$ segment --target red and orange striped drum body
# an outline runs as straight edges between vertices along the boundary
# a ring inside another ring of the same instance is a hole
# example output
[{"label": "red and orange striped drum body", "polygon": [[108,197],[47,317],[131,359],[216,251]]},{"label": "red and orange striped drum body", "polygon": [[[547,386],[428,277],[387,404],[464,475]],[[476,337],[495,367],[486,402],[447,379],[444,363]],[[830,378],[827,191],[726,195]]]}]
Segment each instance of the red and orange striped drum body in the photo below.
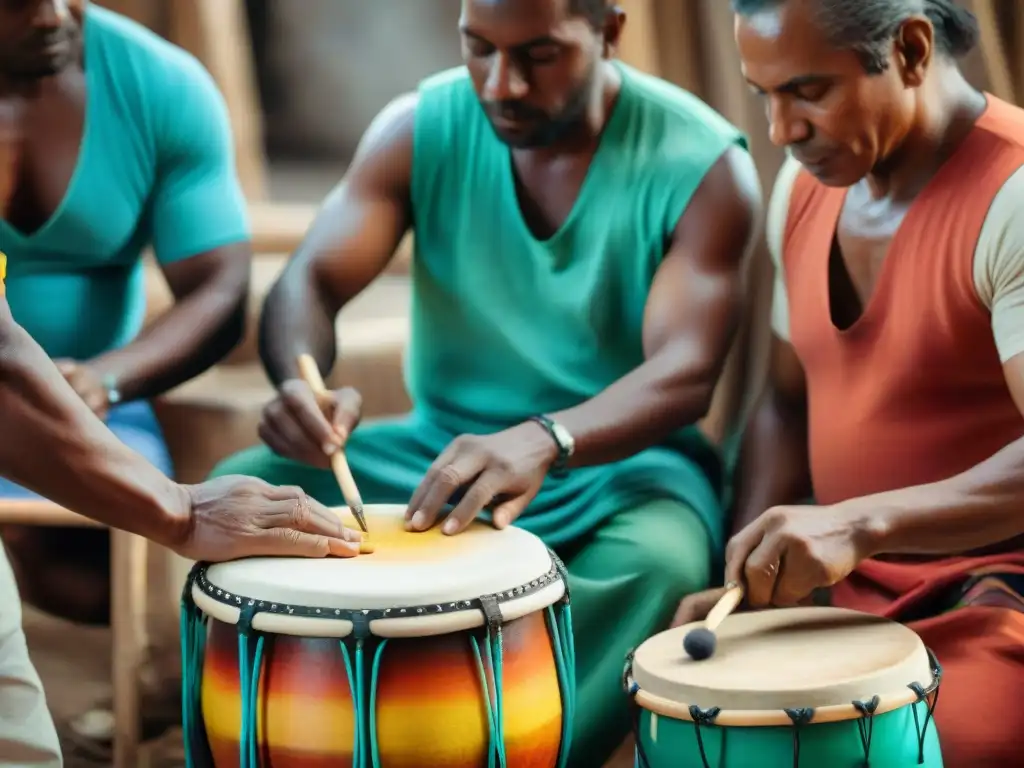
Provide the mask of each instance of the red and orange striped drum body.
[{"label": "red and orange striped drum body", "polygon": [[368,507],[367,512],[375,553],[351,560],[252,559],[194,569],[183,613],[186,748],[190,765],[220,768],[316,768],[332,766],[359,768],[491,768],[558,768],[567,757],[574,685],[571,632],[562,566],[535,536],[519,529],[497,531],[483,523],[454,538],[435,532],[405,533],[402,523],[403,507]]}]

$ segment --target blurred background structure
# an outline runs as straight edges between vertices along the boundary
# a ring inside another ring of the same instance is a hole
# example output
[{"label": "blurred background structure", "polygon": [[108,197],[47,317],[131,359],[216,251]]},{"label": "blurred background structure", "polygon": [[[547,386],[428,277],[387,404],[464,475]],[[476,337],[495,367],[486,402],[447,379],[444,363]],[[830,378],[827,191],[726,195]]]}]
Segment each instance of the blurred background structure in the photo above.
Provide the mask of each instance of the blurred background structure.
[{"label": "blurred background structure", "polygon": [[[160,412],[181,481],[199,481],[219,458],[256,441],[257,414],[271,392],[255,353],[255,316],[262,299],[315,213],[315,205],[340,178],[364,129],[380,108],[428,74],[460,63],[456,0],[96,0],[135,19],[195,54],[212,73],[227,100],[233,123],[239,173],[252,205],[257,251],[248,339],[227,362],[161,400]],[[170,613],[181,583],[168,583],[160,564],[162,553],[147,552],[144,543],[129,537],[114,549],[116,581],[114,632],[106,629],[73,629],[29,609],[26,618],[32,652],[48,687],[51,705],[60,721],[83,710],[112,685],[111,657],[117,660],[115,674],[125,706],[132,708],[146,642],[163,643],[169,655],[177,653],[176,621],[160,623]],[[619,56],[629,63],[694,92],[748,133],[767,195],[783,156],[768,141],[764,114],[742,79],[732,37],[732,18],[726,0],[620,0],[630,19]],[[391,272],[345,310],[339,323],[344,359],[331,380],[355,385],[365,393],[368,416],[393,413],[407,408],[400,367],[406,332],[408,302],[406,246]],[[763,374],[770,278],[766,254],[760,253],[752,273],[750,311],[705,429],[720,442],[730,435]],[[982,45],[965,67],[972,82],[1002,98],[1019,103],[1024,99],[1024,4],[994,0],[964,0],[982,22]],[[157,315],[171,298],[154,268],[150,283],[150,314]],[[119,756],[124,767],[142,764],[131,747]],[[130,742],[135,726],[118,723]],[[173,748],[162,764],[177,765]]]}]

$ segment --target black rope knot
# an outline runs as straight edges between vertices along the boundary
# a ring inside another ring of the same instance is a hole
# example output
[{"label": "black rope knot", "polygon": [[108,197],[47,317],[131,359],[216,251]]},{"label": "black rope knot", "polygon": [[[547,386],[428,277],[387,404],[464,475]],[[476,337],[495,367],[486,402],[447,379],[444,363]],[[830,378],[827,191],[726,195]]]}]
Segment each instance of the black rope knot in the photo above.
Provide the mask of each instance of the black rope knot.
[{"label": "black rope knot", "polygon": [[721,711],[720,707],[714,707],[704,710],[695,705],[690,705],[688,710],[694,725],[697,744],[704,768],[711,768],[704,744],[702,730],[702,726],[713,726],[717,718]]},{"label": "black rope knot", "polygon": [[809,724],[813,718],[816,711],[812,708],[796,708],[792,709],[784,709],[785,712],[792,722],[795,727],[800,727]]},{"label": "black rope knot", "polygon": [[862,701],[853,701],[852,704],[857,711],[862,715],[862,719],[857,723],[863,751],[864,751],[864,768],[869,768],[870,764],[870,758],[871,744],[873,733],[873,717],[880,703],[880,697],[876,695],[866,702]]},{"label": "black rope knot", "polygon": [[867,717],[873,716],[877,709],[880,703],[880,697],[876,695],[866,702],[862,701],[853,701],[852,704],[862,716]]},{"label": "black rope knot", "polygon": [[695,705],[690,705],[688,710],[692,720],[699,725],[708,726],[714,725],[714,723],[721,711],[720,707],[712,707],[705,710]]}]

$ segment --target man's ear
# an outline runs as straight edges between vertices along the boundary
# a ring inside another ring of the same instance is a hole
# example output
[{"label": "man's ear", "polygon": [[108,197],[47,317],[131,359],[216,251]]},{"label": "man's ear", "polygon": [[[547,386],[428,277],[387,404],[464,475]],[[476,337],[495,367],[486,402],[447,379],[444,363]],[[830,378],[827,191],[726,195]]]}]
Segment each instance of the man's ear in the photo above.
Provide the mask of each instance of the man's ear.
[{"label": "man's ear", "polygon": [[627,16],[624,10],[617,4],[613,2],[609,2],[602,32],[604,41],[602,54],[605,59],[614,58],[617,53],[621,39],[623,30],[627,20]]}]

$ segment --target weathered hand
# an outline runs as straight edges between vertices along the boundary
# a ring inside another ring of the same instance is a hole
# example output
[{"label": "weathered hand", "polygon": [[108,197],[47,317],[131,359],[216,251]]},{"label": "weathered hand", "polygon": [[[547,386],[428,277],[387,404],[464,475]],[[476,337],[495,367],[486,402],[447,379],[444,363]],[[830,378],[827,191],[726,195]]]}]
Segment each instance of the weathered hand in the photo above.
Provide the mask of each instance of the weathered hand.
[{"label": "weathered hand", "polygon": [[852,507],[837,505],[833,506],[781,506],[770,509],[733,537],[726,548],[726,580],[746,585],[745,601],[753,608],[796,605],[818,588],[832,586],[848,576],[861,561],[873,555],[870,536],[863,516]]},{"label": "weathered hand", "polygon": [[317,397],[307,383],[297,378],[283,382],[276,398],[265,407],[258,431],[260,438],[277,454],[309,465],[325,469],[330,467],[330,456],[344,445],[350,433],[357,425],[361,416],[362,398],[357,390],[350,388],[342,388]]},{"label": "weathered hand", "polygon": [[406,515],[407,525],[411,530],[424,531],[433,526],[446,503],[457,490],[464,490],[463,496],[445,521],[442,531],[447,534],[460,533],[485,508],[495,503],[492,519],[496,528],[504,528],[518,518],[538,492],[551,465],[557,457],[557,445],[540,425],[528,422],[492,435],[463,435],[455,439],[435,461],[412,497]]},{"label": "weathered hand", "polygon": [[105,420],[109,412],[110,405],[108,393],[100,375],[88,365],[67,359],[54,360],[56,366],[60,372],[82,400],[101,420]]},{"label": "weathered hand", "polygon": [[359,532],[344,527],[339,516],[295,487],[276,487],[258,479],[239,476],[226,476],[196,485],[182,486],[186,497],[187,521],[176,541],[170,543],[171,548],[188,559],[200,561],[224,561],[253,556],[323,557],[327,556],[350,557],[358,555],[361,536]]}]

